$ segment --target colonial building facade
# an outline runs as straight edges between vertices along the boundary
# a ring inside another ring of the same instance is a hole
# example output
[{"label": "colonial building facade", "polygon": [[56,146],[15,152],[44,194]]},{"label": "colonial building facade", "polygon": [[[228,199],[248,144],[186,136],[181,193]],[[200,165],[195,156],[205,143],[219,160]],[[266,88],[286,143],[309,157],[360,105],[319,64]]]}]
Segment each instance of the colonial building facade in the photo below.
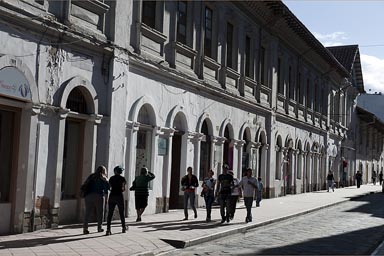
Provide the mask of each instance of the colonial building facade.
[{"label": "colonial building facade", "polygon": [[[240,1],[75,1],[20,0],[0,2],[0,128],[1,192],[0,199],[0,233],[22,232],[82,221],[83,202],[79,195],[80,184],[100,163],[108,167],[110,175],[115,164],[125,166],[125,177],[130,183],[143,165],[157,176],[150,186],[148,215],[181,207],[180,179],[190,165],[201,182],[210,168],[220,175],[222,163],[228,163],[237,177],[241,177],[245,168],[251,167],[256,175],[262,177],[265,185],[264,197],[275,197],[324,189],[327,172],[331,170],[338,174],[342,166],[342,156],[348,161],[349,184],[353,183],[356,155],[346,153],[348,139],[354,140],[350,132],[359,126],[353,126],[354,101],[358,93],[364,92],[359,58],[348,59],[355,66],[346,68],[338,55],[323,46],[282,2]],[[127,216],[135,215],[133,193],[126,191]]]}]

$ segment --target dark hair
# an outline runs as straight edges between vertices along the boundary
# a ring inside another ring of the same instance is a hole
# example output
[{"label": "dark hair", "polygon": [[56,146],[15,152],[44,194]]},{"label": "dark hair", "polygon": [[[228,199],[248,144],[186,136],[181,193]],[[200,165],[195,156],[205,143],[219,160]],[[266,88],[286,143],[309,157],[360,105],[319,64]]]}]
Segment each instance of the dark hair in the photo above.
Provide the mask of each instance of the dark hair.
[{"label": "dark hair", "polygon": [[121,166],[119,165],[114,168],[114,172],[116,172],[116,173],[121,175],[124,170],[125,169]]},{"label": "dark hair", "polygon": [[142,175],[146,175],[148,173],[148,169],[146,167],[142,167],[140,171],[141,176]]}]

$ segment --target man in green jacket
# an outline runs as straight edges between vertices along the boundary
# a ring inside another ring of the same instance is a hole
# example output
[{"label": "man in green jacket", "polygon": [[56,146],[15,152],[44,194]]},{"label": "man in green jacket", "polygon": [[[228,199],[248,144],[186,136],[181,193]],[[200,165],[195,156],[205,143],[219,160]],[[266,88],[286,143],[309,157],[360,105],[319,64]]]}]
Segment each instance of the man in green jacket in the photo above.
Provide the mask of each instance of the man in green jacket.
[{"label": "man in green jacket", "polygon": [[141,167],[140,175],[136,177],[130,189],[135,191],[135,204],[137,213],[137,217],[136,222],[140,222],[141,221],[141,217],[144,211],[148,204],[148,199],[149,193],[148,189],[149,185],[149,182],[155,178],[155,176],[153,173],[149,172],[147,168],[143,167],[142,169]]}]

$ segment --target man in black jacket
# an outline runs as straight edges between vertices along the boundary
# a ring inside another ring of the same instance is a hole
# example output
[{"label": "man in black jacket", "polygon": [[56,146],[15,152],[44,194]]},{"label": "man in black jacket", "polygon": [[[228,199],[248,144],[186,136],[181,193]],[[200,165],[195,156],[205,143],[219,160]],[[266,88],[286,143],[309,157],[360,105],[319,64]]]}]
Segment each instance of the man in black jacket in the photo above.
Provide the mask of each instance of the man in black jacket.
[{"label": "man in black jacket", "polygon": [[184,213],[185,217],[184,220],[188,220],[188,198],[190,201],[190,205],[194,212],[194,218],[197,218],[197,211],[195,205],[195,190],[197,186],[198,188],[198,180],[196,176],[192,174],[192,167],[188,167],[187,170],[187,175],[184,176],[181,181],[182,189],[184,192]]}]

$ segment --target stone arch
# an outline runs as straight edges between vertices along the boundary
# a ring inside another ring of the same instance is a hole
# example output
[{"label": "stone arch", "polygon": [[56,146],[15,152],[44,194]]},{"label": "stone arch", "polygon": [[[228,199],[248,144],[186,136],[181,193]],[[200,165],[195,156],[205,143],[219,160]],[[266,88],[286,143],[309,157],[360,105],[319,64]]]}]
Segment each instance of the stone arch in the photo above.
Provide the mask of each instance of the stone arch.
[{"label": "stone arch", "polygon": [[187,116],[184,111],[184,107],[179,105],[177,105],[170,111],[167,117],[166,126],[169,127],[173,128],[174,122],[177,115],[180,115],[182,123],[182,130],[186,132],[187,131],[189,131],[188,124],[186,116]]},{"label": "stone arch", "polygon": [[252,141],[251,129],[250,128],[247,122],[244,122],[244,123],[241,127],[239,131],[239,140],[243,140],[244,134],[245,133],[248,140],[251,141]]},{"label": "stone arch", "polygon": [[208,113],[204,112],[199,118],[196,128],[196,132],[200,132],[204,121],[206,121],[208,127],[208,131],[209,135],[213,135],[213,126],[212,122]]},{"label": "stone arch", "polygon": [[13,56],[9,55],[5,55],[5,56],[0,57],[0,70],[6,67],[14,67],[16,68],[24,75],[30,86],[31,96],[33,104],[34,103],[40,103],[38,89],[33,75],[31,71],[25,63],[21,60]]},{"label": "stone arch", "polygon": [[145,95],[136,100],[134,104],[133,104],[129,113],[128,120],[135,121],[139,120],[138,119],[139,113],[143,106],[146,106],[147,110],[149,110],[150,114],[151,121],[153,125],[156,125],[157,122],[155,113],[154,108],[153,106],[157,106],[152,98],[146,95]]},{"label": "stone arch", "polygon": [[68,80],[62,85],[63,88],[62,93],[60,98],[59,96],[59,105],[62,109],[66,109],[66,104],[69,96],[72,90],[77,87],[80,89],[86,101],[87,107],[89,108],[89,112],[93,114],[97,114],[98,112],[98,102],[96,90],[94,88],[88,80],[84,78],[79,76],[76,76]]},{"label": "stone arch", "polygon": [[228,127],[229,135],[230,138],[234,138],[234,132],[233,127],[231,123],[231,120],[227,118],[222,122],[219,132],[219,136],[224,137],[224,135],[226,127]]}]

